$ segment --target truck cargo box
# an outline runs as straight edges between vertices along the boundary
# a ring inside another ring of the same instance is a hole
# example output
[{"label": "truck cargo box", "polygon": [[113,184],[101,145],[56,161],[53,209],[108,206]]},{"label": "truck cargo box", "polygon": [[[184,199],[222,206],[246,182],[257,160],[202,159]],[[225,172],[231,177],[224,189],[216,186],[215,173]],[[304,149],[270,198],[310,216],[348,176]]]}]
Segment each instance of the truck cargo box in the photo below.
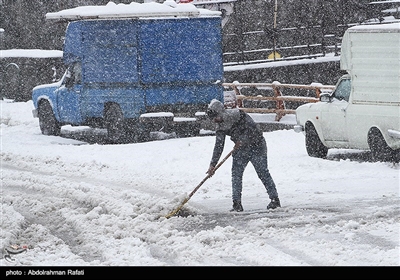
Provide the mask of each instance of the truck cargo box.
[{"label": "truck cargo box", "polygon": [[348,29],[344,36],[342,44],[341,61],[341,69],[346,71],[351,75],[353,90],[353,102],[358,103],[380,102],[387,103],[395,103],[400,104],[400,95],[399,91],[400,85],[400,23],[395,23],[391,24],[386,24],[370,26],[358,26]]}]

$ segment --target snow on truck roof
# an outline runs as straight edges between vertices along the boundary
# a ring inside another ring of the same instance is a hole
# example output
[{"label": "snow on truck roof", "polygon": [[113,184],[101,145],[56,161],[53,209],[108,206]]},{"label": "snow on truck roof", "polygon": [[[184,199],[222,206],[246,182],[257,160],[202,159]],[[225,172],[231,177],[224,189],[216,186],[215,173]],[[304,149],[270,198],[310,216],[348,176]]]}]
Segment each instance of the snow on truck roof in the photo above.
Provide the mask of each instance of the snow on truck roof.
[{"label": "snow on truck roof", "polygon": [[400,22],[395,22],[397,23],[378,24],[364,25],[359,25],[349,28],[349,31],[352,32],[380,32],[385,31],[393,33],[394,32],[395,33],[400,32]]},{"label": "snow on truck roof", "polygon": [[131,2],[130,4],[115,4],[113,1],[104,6],[82,6],[57,12],[46,14],[46,19],[51,20],[69,20],[94,19],[128,18],[140,18],[181,17],[211,17],[220,16],[222,12],[198,8],[194,5],[189,3],[182,3],[178,4],[172,0],[167,0],[162,3],[158,3],[154,2],[144,3]]},{"label": "snow on truck roof", "polygon": [[369,3],[370,5],[379,4],[387,4],[400,3],[400,0],[389,0],[385,1],[374,1]]},{"label": "snow on truck roof", "polygon": [[195,5],[214,4],[218,4],[234,2],[238,1],[236,0],[194,0],[192,1],[188,1]]}]

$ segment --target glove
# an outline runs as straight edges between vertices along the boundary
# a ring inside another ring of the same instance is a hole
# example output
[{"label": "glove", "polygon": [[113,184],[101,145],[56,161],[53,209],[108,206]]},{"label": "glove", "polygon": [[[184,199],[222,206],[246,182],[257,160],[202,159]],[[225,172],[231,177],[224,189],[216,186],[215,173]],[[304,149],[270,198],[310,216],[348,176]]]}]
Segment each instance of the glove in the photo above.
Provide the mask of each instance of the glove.
[{"label": "glove", "polygon": [[210,177],[214,175],[215,171],[215,166],[211,165],[210,164],[209,168],[206,173],[210,176]]}]

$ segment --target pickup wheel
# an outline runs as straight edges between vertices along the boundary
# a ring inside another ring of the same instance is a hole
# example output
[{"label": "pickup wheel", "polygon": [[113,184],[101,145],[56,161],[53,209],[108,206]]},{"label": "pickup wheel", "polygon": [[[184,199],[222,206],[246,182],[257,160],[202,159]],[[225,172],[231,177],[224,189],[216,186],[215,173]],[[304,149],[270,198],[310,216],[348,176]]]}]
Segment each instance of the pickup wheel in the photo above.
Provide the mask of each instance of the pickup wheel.
[{"label": "pickup wheel", "polygon": [[322,158],[326,158],[328,152],[328,148],[322,143],[315,128],[312,124],[308,123],[307,123],[305,127],[305,139],[306,149],[309,156],[313,157]]},{"label": "pickup wheel", "polygon": [[119,105],[115,104],[111,104],[105,113],[105,124],[107,129],[108,139],[111,143],[117,144],[122,143],[125,135],[124,120],[123,112],[119,106]]},{"label": "pickup wheel", "polygon": [[398,156],[395,151],[388,146],[382,134],[378,129],[374,128],[369,131],[368,136],[368,144],[371,151],[372,160],[375,161],[397,161]]},{"label": "pickup wheel", "polygon": [[38,110],[39,124],[41,131],[43,135],[53,135],[57,136],[60,135],[61,129],[61,127],[59,123],[56,119],[54,113],[50,104],[48,101],[43,101],[39,103]]}]

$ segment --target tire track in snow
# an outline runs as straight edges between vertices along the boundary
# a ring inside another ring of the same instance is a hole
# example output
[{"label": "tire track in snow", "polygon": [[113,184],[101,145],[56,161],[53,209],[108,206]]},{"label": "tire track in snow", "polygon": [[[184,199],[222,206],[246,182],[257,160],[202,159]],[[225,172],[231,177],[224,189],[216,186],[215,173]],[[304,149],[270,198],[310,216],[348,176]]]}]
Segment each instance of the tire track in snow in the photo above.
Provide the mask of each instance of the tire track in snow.
[{"label": "tire track in snow", "polygon": [[130,186],[121,182],[116,182],[101,178],[102,179],[85,176],[80,176],[75,174],[71,174],[64,172],[62,172],[55,174],[51,172],[44,171],[32,168],[29,169],[9,164],[6,164],[2,162],[1,166],[2,170],[11,170],[25,172],[30,172],[34,174],[39,174],[47,176],[56,176],[61,178],[65,178],[72,182],[81,183],[87,183],[93,185],[105,186],[109,186],[118,187],[125,190],[130,189],[128,190],[136,191],[153,195],[157,195],[171,199],[175,197],[171,194],[155,188],[147,184],[143,184],[140,182],[134,184],[134,186]]},{"label": "tire track in snow", "polygon": [[[80,224],[86,216],[105,216],[118,215],[118,209],[112,209],[117,203],[121,208],[126,204],[130,204],[129,197],[123,197],[119,191],[107,188],[107,184],[116,185],[104,180],[95,180],[78,177],[73,178],[63,175],[17,167],[4,164],[2,168],[3,173],[7,172],[2,187],[3,202],[8,204],[24,217],[25,222],[15,235],[16,240],[8,240],[12,243],[24,243],[29,242],[34,248],[37,242],[43,242],[40,236],[32,236],[32,227],[40,225],[47,229],[51,235],[68,246],[73,254],[77,255],[86,262],[103,261],[102,251],[94,250],[84,250],[85,246],[92,248],[97,246],[92,245],[93,240],[86,240],[84,231],[82,232]],[[98,188],[100,181],[103,188]],[[133,197],[136,190],[132,190]],[[133,208],[133,204],[126,207]],[[98,194],[107,191],[104,195]],[[92,197],[93,191],[97,193]]]},{"label": "tire track in snow", "polygon": [[[86,204],[71,197],[65,196],[61,193],[56,191],[52,192],[27,188],[27,186],[16,182],[16,184],[3,184],[2,190],[3,194],[3,203],[9,203],[14,209],[17,212],[24,217],[24,223],[15,235],[17,240],[10,240],[11,243],[28,244],[37,250],[37,244],[44,241],[42,236],[35,236],[34,232],[37,231],[36,225],[41,225],[56,239],[60,240],[69,247],[71,252],[81,258],[87,263],[102,257],[90,251],[85,251],[81,249],[82,241],[78,240],[81,234],[80,226],[68,220],[63,213],[67,207],[69,212],[76,211],[74,212],[88,213],[96,206],[91,204]],[[35,180],[41,185],[43,181],[39,178],[33,178],[31,173],[30,178]],[[29,200],[23,199],[29,196]],[[43,177],[43,174],[38,175]]]},{"label": "tire track in snow", "polygon": [[[236,213],[227,212],[221,213],[201,213],[197,215],[193,213],[184,220],[180,220],[179,229],[198,233],[202,231],[212,231],[217,227],[232,227],[243,234],[231,238],[240,240],[245,236],[248,243],[250,239],[258,240],[258,235],[264,230],[272,229],[276,236],[271,238],[267,236],[262,239],[264,243],[282,253],[296,260],[302,265],[320,266],[327,265],[314,257],[311,250],[305,249],[307,242],[315,242],[320,238],[322,243],[326,242],[328,247],[337,242],[343,244],[356,242],[360,248],[367,246],[384,251],[391,251],[400,245],[392,240],[369,233],[368,229],[377,222],[392,224],[398,224],[400,215],[400,202],[398,197],[377,199],[372,205],[370,201],[353,201],[347,205],[341,205],[333,207],[326,205],[299,208],[289,207],[273,210],[265,210]],[[311,231],[310,237],[304,236],[293,237],[299,244],[298,248],[288,246],[285,241],[275,237],[279,236],[279,232],[287,232],[296,227],[296,233],[300,227],[304,232]],[[341,228],[350,229],[354,232],[346,235],[341,232]],[[260,231],[252,232],[247,229],[260,228]],[[371,214],[365,217],[365,208]],[[251,265],[251,261],[247,262]]]},{"label": "tire track in snow", "polygon": [[[281,233],[285,236],[291,236],[286,233],[293,227],[305,229],[311,226],[318,230],[326,226],[330,226],[319,236],[326,240],[330,239],[343,241],[343,237],[335,231],[340,227],[362,227],[365,223],[384,222],[389,217],[399,217],[399,198],[383,198],[372,203],[368,201],[346,201],[334,206],[327,205],[307,206],[294,208],[290,206],[271,211],[245,213],[203,213],[183,218],[168,220],[178,230],[185,233],[186,238],[199,237],[195,234],[204,231],[211,231],[217,226],[227,229],[231,226],[243,236],[247,236],[257,246],[263,243],[261,254],[265,254],[265,250],[275,251],[279,257],[303,265],[321,265],[320,261],[313,257],[311,250],[302,250],[302,246],[316,237],[299,236],[293,237],[298,243],[302,242],[299,247],[290,247],[284,240],[276,237]],[[80,257],[86,262],[91,262],[97,260],[103,261],[103,252],[94,250],[89,252],[82,250],[86,245],[93,248],[91,241],[80,235],[79,223],[70,222],[75,218],[65,216],[65,211],[86,214],[97,208],[101,208],[99,215],[108,214],[114,209],[106,203],[117,204],[130,203],[128,199],[121,196],[119,191],[125,187],[106,180],[81,177],[72,177],[65,173],[61,175],[42,171],[16,167],[7,164],[4,171],[12,175],[7,177],[2,192],[6,194],[9,202],[10,197],[14,197],[16,202],[21,203],[18,197],[32,197],[31,204],[20,204],[20,211],[26,218],[28,228],[33,225],[40,224],[49,229],[52,234],[67,244],[72,252]],[[175,263],[169,263],[170,255],[176,253],[168,249],[168,241],[164,244],[157,241],[146,230],[136,232],[134,236],[139,236],[143,242],[156,249],[152,250],[153,257],[168,265],[179,265],[179,261]],[[377,247],[381,250],[391,249],[392,241],[359,230],[354,232],[356,237],[349,241]],[[56,200],[61,198],[66,200],[59,204],[55,203],[56,207],[42,212],[42,216],[38,217],[31,213],[32,205],[39,204],[46,205],[49,199]],[[236,265],[253,265],[258,263],[246,258],[236,259],[233,255],[221,256],[221,260]],[[104,197],[100,200],[93,199],[85,200],[97,186]],[[271,228],[279,234],[270,236],[260,236],[260,233]],[[229,235],[238,245],[242,240],[240,236]],[[214,250],[218,251],[219,247],[211,241]],[[27,230],[20,230],[19,235],[25,234]],[[70,235],[64,231],[66,227],[70,229]],[[55,226],[60,224],[65,225],[65,228]],[[108,192],[104,190],[111,186]],[[364,213],[370,213],[367,218]],[[110,214],[118,213],[118,210]],[[256,232],[251,231],[256,228]]]}]

